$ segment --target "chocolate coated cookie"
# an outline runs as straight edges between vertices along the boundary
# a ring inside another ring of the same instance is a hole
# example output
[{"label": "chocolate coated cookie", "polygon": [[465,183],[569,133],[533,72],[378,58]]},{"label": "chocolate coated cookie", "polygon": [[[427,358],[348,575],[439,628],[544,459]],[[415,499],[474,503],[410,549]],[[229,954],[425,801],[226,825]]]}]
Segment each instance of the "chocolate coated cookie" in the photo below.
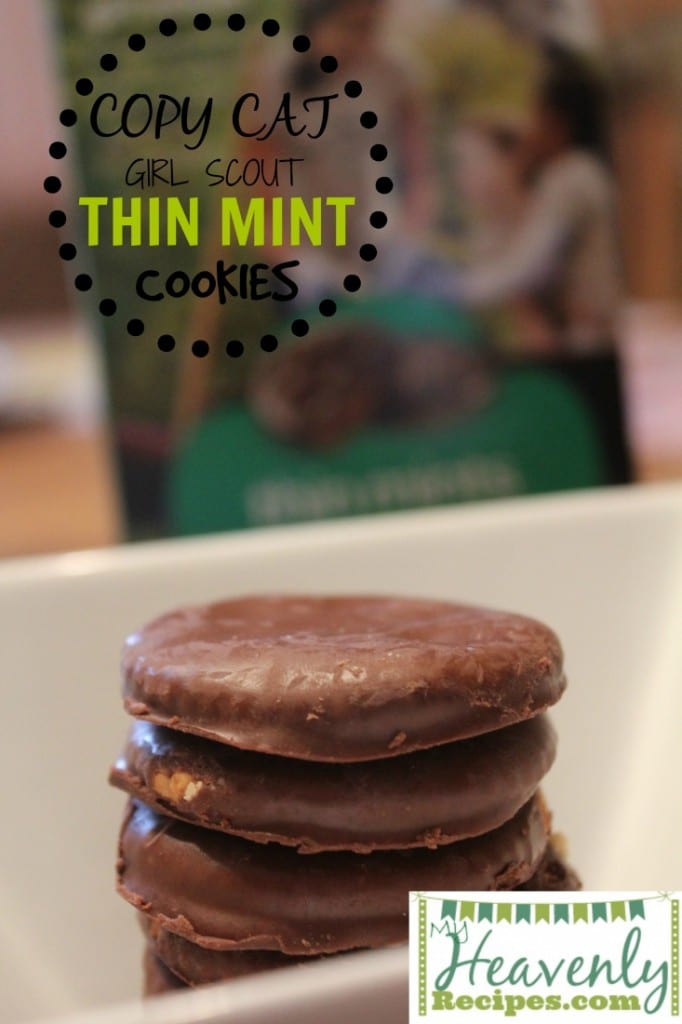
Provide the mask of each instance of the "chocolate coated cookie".
[{"label": "chocolate coated cookie", "polygon": [[518,887],[520,890],[533,891],[578,891],[582,889],[582,883],[577,873],[568,863],[563,848],[564,844],[560,836],[552,836],[545,852],[532,878]]},{"label": "chocolate coated cookie", "polygon": [[140,914],[140,923],[147,938],[148,950],[159,963],[172,973],[172,977],[192,987],[235,979],[253,974],[280,968],[316,962],[320,958],[287,956],[276,951],[244,950],[234,950],[224,951],[207,949],[161,927],[148,915]]},{"label": "chocolate coated cookie", "polygon": [[188,987],[188,983],[184,982],[171,971],[167,966],[156,954],[153,949],[147,946],[143,956],[143,997],[152,997],[164,994]]},{"label": "chocolate coated cookie", "polygon": [[[294,957],[271,951],[243,950],[215,950],[205,948],[161,927],[146,915],[140,913],[141,923],[151,948],[160,960],[188,985],[195,986],[229,980],[249,974],[290,966],[297,966],[316,961],[316,957]],[[528,891],[575,891],[581,888],[579,879],[550,841],[534,876],[517,888]]]},{"label": "chocolate coated cookie", "polygon": [[496,732],[396,758],[353,764],[317,764],[237,749],[141,721],[133,722],[124,751],[109,774],[112,783],[155,809],[193,823],[260,842],[277,841],[308,853],[347,848],[363,854],[372,850],[442,845],[493,830],[509,819],[529,800],[555,759],[556,735],[546,715],[541,716]]},{"label": "chocolate coated cookie", "polygon": [[239,598],[205,606],[181,609],[157,619],[127,639],[122,665],[125,708],[134,716],[242,748],[293,758],[337,762],[351,762],[391,757],[488,732],[534,717],[558,700],[565,687],[560,643],[554,633],[540,622],[522,616],[445,602],[377,597],[327,597],[275,596]]},{"label": "chocolate coated cookie", "polygon": [[294,850],[274,844],[264,846],[167,818],[133,801],[123,824],[117,868],[119,893],[136,907],[148,913],[158,924],[207,948],[276,950],[291,955],[309,955],[400,943],[407,938],[407,906],[409,890],[503,890],[517,887],[532,876],[544,852],[549,834],[549,816],[538,794],[509,821],[493,832],[434,850],[383,851],[367,855],[339,851],[304,858]]}]

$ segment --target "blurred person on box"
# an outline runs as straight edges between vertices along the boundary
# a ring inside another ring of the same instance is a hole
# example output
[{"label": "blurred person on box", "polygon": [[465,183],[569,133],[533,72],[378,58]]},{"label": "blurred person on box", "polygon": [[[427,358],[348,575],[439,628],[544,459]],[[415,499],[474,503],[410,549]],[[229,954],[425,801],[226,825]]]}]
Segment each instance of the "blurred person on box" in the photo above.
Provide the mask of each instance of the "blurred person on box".
[{"label": "blurred person on box", "polygon": [[[483,207],[499,229],[487,251],[472,245],[470,266],[456,273],[447,292],[466,307],[488,307],[511,301],[518,324],[518,334],[528,348],[540,351],[593,351],[612,344],[621,293],[621,273],[616,234],[614,190],[606,155],[605,91],[598,76],[583,58],[555,47],[550,49],[525,133],[510,138],[509,134],[487,131],[488,141],[498,146],[498,163],[506,169],[507,190],[503,195],[510,212],[505,231],[504,218],[499,215],[500,202],[487,206],[475,192],[485,186],[472,175],[468,187],[465,175],[466,161],[458,160],[458,187],[474,211]],[[517,177],[509,172],[516,163]]]}]

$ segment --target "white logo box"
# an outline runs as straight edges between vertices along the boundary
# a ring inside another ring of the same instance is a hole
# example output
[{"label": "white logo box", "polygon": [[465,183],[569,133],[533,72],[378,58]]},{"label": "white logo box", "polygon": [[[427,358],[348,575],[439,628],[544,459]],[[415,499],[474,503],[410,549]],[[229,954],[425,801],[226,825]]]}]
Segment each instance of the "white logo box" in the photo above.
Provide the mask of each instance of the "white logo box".
[{"label": "white logo box", "polygon": [[410,893],[410,1023],[441,1021],[455,1011],[458,1015],[524,1021],[550,1018],[555,1011],[563,1009],[562,1019],[606,1019],[615,1012],[617,1021],[624,1012],[638,1020],[672,1021],[680,1016],[680,892],[578,892]]}]

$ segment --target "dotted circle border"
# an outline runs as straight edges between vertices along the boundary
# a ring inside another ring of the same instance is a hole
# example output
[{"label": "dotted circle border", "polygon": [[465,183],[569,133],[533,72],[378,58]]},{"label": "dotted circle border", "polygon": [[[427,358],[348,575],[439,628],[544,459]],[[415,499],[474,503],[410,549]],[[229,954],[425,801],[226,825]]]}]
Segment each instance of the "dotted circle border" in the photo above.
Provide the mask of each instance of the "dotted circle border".
[{"label": "dotted circle border", "polygon": [[[115,298],[105,297],[99,301],[98,309],[101,317],[110,318],[116,315],[118,308]],[[158,25],[158,33],[169,39],[177,33],[178,25],[174,18],[162,18]],[[380,124],[377,114],[371,110],[364,110],[358,120],[363,129],[372,131]],[[73,280],[74,287],[80,292],[92,291],[95,283],[90,274],[78,273]],[[241,32],[247,25],[246,19],[241,13],[231,13],[226,20],[227,28],[234,33]],[[118,66],[118,56],[107,51],[100,57],[99,68],[106,73],[114,72]],[[279,34],[281,25],[275,18],[265,18],[260,25],[264,37],[273,38]],[[214,26],[214,20],[208,13],[196,13],[192,22],[194,29],[203,32]],[[54,209],[49,214],[48,223],[58,231],[68,224],[68,218],[64,210]],[[309,334],[310,324],[300,316],[291,323],[290,330],[293,337],[302,338]],[[225,346],[226,356],[239,359],[245,352],[245,345],[240,339],[231,339]],[[49,156],[57,162],[67,156],[68,146],[61,140],[54,140],[49,147]],[[128,39],[128,49],[135,53],[143,52],[148,41],[142,33],[132,33]],[[343,288],[348,294],[356,294],[362,287],[362,279],[357,273],[344,277]],[[177,343],[173,334],[161,334],[157,340],[157,348],[165,354],[175,350]],[[369,224],[376,231],[382,230],[389,221],[384,210],[377,209],[369,216]],[[60,112],[59,121],[63,127],[72,128],[78,122],[78,114],[73,108],[65,108]],[[292,49],[299,54],[307,53],[312,46],[308,35],[298,34],[292,40]],[[337,313],[337,305],[333,298],[325,298],[318,304],[319,314],[327,319]],[[62,190],[62,181],[56,174],[44,178],[43,187],[48,194],[55,195]],[[146,330],[142,318],[132,318],[127,322],[126,331],[132,337],[141,337]],[[388,158],[388,148],[383,144],[374,143],[370,149],[370,158],[379,165]],[[202,338],[191,342],[191,351],[196,358],[205,358],[210,352],[210,344]],[[337,73],[339,65],[335,57],[327,54],[320,59],[320,68],[325,75]],[[75,82],[75,92],[82,97],[90,95],[94,89],[92,78],[82,77]],[[67,263],[77,258],[77,248],[73,243],[65,242],[59,246],[59,257]],[[375,188],[379,196],[390,194],[394,187],[391,177],[383,175],[376,179]],[[359,258],[366,263],[374,261],[378,254],[377,245],[366,243],[359,248]],[[345,82],[344,93],[349,99],[359,99],[364,89],[356,79]],[[278,338],[273,334],[266,334],[259,340],[262,352],[271,353],[278,349]]]}]

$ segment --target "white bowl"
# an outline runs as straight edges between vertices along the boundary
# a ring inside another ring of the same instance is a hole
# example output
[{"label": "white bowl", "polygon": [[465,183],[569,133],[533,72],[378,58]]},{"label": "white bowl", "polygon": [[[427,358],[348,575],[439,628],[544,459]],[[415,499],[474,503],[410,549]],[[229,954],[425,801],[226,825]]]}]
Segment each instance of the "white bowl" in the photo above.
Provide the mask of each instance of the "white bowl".
[{"label": "white bowl", "polygon": [[[134,1000],[139,992],[141,942],[133,911],[113,893],[113,867],[122,796],[105,785],[108,765],[117,753],[127,727],[119,699],[118,658],[123,636],[148,618],[174,605],[254,591],[379,592],[443,597],[483,603],[539,616],[558,630],[566,650],[570,687],[554,716],[560,735],[559,757],[546,786],[557,827],[569,837],[572,859],[589,889],[672,889],[681,887],[680,725],[682,712],[682,486],[623,489],[338,522],[3,563],[0,567],[0,612],[4,681],[0,775],[3,798],[3,836],[0,852],[0,1013],[6,1021],[28,1020]],[[388,951],[329,962],[296,971],[175,996],[142,1011],[138,1001],[82,1020],[108,1023],[144,1020],[301,1024],[310,1020],[401,1023],[407,1017],[405,953]]]}]

